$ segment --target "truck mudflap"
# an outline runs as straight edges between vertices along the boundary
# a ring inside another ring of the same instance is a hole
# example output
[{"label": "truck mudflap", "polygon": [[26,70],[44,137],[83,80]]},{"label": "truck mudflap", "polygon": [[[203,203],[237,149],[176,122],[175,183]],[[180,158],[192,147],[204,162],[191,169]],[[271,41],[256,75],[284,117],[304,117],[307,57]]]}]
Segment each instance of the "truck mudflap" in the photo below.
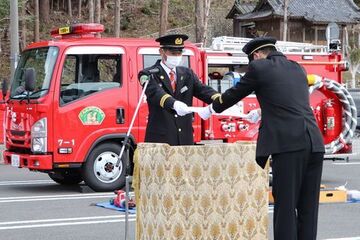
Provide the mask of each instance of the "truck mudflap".
[{"label": "truck mudflap", "polygon": [[51,155],[38,155],[20,154],[13,152],[7,151],[7,150],[3,152],[4,162],[6,164],[21,168],[28,168],[32,170],[52,170],[53,166],[53,156]]}]

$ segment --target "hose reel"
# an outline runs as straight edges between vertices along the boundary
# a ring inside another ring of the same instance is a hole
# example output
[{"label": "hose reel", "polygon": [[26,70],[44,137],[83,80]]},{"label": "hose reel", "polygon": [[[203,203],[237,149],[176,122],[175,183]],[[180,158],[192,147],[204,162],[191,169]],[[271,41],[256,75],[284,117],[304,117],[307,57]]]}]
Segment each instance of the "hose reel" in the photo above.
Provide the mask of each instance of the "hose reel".
[{"label": "hose reel", "polygon": [[351,143],[352,138],[353,138],[357,123],[357,111],[355,103],[352,97],[346,88],[339,83],[333,80],[315,75],[308,75],[308,83],[313,85],[309,87],[309,93],[311,94],[313,91],[318,90],[325,89],[335,94],[338,98],[341,103],[343,110],[344,123],[342,127],[342,131],[336,139],[329,143],[325,145],[325,154],[333,154],[337,152],[343,148],[349,143]]}]

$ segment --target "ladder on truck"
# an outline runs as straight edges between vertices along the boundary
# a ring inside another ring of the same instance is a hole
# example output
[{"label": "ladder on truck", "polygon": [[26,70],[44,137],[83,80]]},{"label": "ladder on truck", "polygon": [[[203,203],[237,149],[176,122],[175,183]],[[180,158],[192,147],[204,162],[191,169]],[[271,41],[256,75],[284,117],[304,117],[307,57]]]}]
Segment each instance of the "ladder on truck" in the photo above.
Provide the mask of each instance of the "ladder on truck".
[{"label": "ladder on truck", "polygon": [[[292,42],[282,41],[276,41],[276,47],[279,51],[287,53],[328,53],[328,47],[323,45],[316,45],[309,43]],[[214,37],[209,50],[218,51],[226,51],[237,52],[242,51],[242,49],[252,38],[231,37],[227,36]]]}]

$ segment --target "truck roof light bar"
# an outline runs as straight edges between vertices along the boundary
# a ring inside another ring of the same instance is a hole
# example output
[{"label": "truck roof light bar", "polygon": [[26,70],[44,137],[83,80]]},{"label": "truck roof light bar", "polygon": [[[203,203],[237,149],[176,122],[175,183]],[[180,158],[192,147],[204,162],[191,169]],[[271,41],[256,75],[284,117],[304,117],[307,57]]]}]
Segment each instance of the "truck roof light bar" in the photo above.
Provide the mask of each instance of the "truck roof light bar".
[{"label": "truck roof light bar", "polygon": [[74,24],[70,26],[68,26],[57,28],[51,30],[51,36],[54,38],[61,38],[64,36],[76,36],[85,37],[83,36],[90,37],[94,37],[96,33],[99,33],[104,32],[104,25],[96,23],[91,23],[87,24]]}]

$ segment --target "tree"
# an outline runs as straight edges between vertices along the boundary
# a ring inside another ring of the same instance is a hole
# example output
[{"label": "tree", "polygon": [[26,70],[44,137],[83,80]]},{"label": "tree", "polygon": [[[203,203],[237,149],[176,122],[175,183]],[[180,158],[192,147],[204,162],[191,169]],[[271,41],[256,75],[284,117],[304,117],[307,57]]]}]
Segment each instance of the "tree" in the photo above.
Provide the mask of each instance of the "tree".
[{"label": "tree", "polygon": [[358,35],[360,32],[359,26],[351,26],[351,33],[350,35],[348,30],[347,32],[347,27],[345,27],[343,31],[344,33],[344,55],[348,57],[347,58],[349,63],[349,70],[351,74],[350,87],[355,89],[356,85],[356,76],[359,70],[360,66],[360,46],[359,39],[356,38],[360,36]]},{"label": "tree", "polygon": [[349,51],[349,62],[350,66],[349,71],[350,69],[351,77],[352,77],[350,86],[351,88],[355,88],[356,86],[356,75],[359,69],[360,65],[360,49],[358,48],[354,48]]},{"label": "tree", "polygon": [[34,0],[35,2],[35,22],[34,37],[34,41],[37,42],[38,42],[40,38],[39,29],[39,0]]},{"label": "tree", "polygon": [[96,17],[95,21],[98,23],[102,22],[101,21],[101,0],[95,0],[96,2],[96,7],[95,5],[96,13]]},{"label": "tree", "polygon": [[205,14],[204,13],[205,1],[203,0],[195,0],[195,26],[196,42],[199,43],[203,42],[204,30],[204,18]]},{"label": "tree", "polygon": [[68,14],[71,19],[72,17],[72,1],[70,0],[68,0],[68,5],[67,3],[68,7]]},{"label": "tree", "polygon": [[89,11],[89,22],[92,23],[94,22],[94,0],[88,0],[89,7],[88,5]]},{"label": "tree", "polygon": [[79,20],[81,17],[81,13],[82,9],[81,11],[82,7],[82,0],[78,0],[78,16]]},{"label": "tree", "polygon": [[199,43],[203,43],[203,45],[206,45],[206,40],[208,24],[208,20],[210,11],[211,0],[196,0],[195,3],[195,24],[196,42]]},{"label": "tree", "polygon": [[49,0],[41,0],[41,4],[39,6],[40,18],[41,22],[48,23],[49,21],[49,17],[50,5]]},{"label": "tree", "polygon": [[159,36],[165,35],[165,34],[167,30],[168,12],[168,10],[169,0],[162,0],[161,8],[160,23],[160,27]]},{"label": "tree", "polygon": [[203,23],[204,21],[204,25],[203,38],[202,36],[204,46],[206,45],[207,39],[208,23],[209,16],[211,7],[211,0],[205,0],[205,6],[204,19]]},{"label": "tree", "polygon": [[9,28],[7,24],[6,26],[6,20],[9,20],[10,2],[11,1],[0,1],[0,33],[1,31],[0,38],[0,53],[3,51],[1,42],[2,44],[3,39],[6,39],[6,34]]},{"label": "tree", "polygon": [[27,1],[23,1],[20,6],[21,9],[20,13],[21,29],[21,39],[20,43],[21,49],[22,50],[26,47],[27,43],[27,39],[26,34],[27,36],[26,19],[26,5]]},{"label": "tree", "polygon": [[120,37],[120,17],[121,11],[120,13],[121,9],[120,7],[121,5],[121,0],[115,0],[115,10],[114,29],[115,37]]}]

